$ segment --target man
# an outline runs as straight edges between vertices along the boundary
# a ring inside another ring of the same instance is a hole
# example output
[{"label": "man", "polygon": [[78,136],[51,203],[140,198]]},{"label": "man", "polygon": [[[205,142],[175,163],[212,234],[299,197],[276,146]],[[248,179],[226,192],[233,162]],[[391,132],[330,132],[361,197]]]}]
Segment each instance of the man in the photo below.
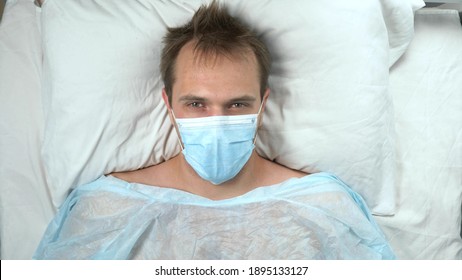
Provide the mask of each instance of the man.
[{"label": "man", "polygon": [[[214,183],[205,176],[201,177],[191,164],[201,160],[205,161],[204,165],[212,165],[213,172],[231,172],[234,166],[225,164],[222,158],[215,158],[232,148],[226,135],[217,140],[216,134],[230,128],[218,128],[214,126],[207,126],[206,122],[214,116],[230,116],[231,121],[237,115],[258,114],[257,124],[261,124],[264,108],[270,91],[267,85],[270,65],[270,56],[266,47],[255,35],[233,18],[214,1],[209,7],[201,7],[188,24],[179,28],[170,28],[166,39],[162,57],[161,68],[165,85],[162,94],[173,124],[178,128],[177,122],[183,119],[196,118],[205,118],[197,121],[204,123],[204,129],[195,137],[207,141],[215,141],[209,149],[223,149],[215,154],[206,149],[198,153],[197,158],[188,161],[187,152],[194,147],[184,147],[184,139],[179,135],[183,152],[167,162],[138,171],[112,174],[126,181],[179,189],[215,200],[238,196],[260,186],[273,185],[294,177],[301,177],[307,174],[290,169],[265,159],[258,155],[253,148],[254,139],[257,135],[255,129],[248,141],[252,143],[249,156],[241,160],[235,151],[229,155],[238,157],[229,159],[232,163],[240,160],[243,165],[238,167],[238,173],[233,176]],[[203,137],[213,134],[215,138],[209,139]]]},{"label": "man", "polygon": [[165,85],[162,95],[179,138],[182,153],[161,164],[136,171],[118,173],[102,177],[73,191],[47,229],[34,257],[42,259],[354,259],[373,259],[394,258],[393,254],[382,233],[371,217],[363,200],[336,177],[326,173],[307,174],[289,169],[262,158],[254,150],[255,137],[270,92],[267,86],[269,67],[269,54],[264,45],[247,29],[213,1],[209,6],[201,7],[189,23],[182,27],[170,29],[165,41],[161,69]]}]

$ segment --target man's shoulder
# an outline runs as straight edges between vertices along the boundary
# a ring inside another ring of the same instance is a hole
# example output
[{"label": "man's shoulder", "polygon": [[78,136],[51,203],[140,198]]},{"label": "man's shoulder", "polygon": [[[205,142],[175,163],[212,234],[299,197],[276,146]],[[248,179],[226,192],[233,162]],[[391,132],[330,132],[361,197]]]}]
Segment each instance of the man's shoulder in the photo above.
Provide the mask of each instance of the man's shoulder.
[{"label": "man's shoulder", "polygon": [[120,172],[115,172],[110,174],[110,175],[129,183],[137,183],[146,185],[157,186],[164,186],[166,181],[170,178],[169,174],[171,173],[171,169],[169,161],[167,161],[162,163],[144,168],[132,171]]},{"label": "man's shoulder", "polygon": [[262,162],[261,167],[262,172],[260,173],[262,178],[261,179],[262,181],[266,181],[265,185],[271,185],[279,183],[287,180],[293,178],[300,178],[309,175],[308,173],[290,168],[282,165],[278,163],[262,158]]},{"label": "man's shoulder", "polygon": [[119,179],[127,182],[131,182],[135,180],[140,177],[143,172],[143,170],[133,170],[135,171],[130,171],[116,172],[109,174],[109,175]]}]

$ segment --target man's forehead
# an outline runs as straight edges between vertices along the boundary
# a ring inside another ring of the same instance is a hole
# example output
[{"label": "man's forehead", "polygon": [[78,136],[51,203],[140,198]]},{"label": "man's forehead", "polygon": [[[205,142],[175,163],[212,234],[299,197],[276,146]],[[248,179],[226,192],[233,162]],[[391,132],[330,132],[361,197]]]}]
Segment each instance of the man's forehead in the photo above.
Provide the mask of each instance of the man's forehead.
[{"label": "man's forehead", "polygon": [[184,45],[181,49],[178,56],[191,62],[196,66],[201,66],[212,67],[216,64],[224,60],[246,62],[251,63],[256,66],[258,62],[253,51],[249,48],[240,47],[236,47],[231,49],[224,48],[210,47],[205,47],[203,48],[199,45],[193,40]]}]

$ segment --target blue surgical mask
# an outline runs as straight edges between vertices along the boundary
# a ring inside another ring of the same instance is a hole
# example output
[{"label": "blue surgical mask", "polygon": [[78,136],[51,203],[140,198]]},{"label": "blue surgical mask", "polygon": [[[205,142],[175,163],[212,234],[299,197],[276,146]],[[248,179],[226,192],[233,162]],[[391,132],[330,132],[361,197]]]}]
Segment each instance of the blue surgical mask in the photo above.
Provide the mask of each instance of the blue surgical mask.
[{"label": "blue surgical mask", "polygon": [[238,174],[249,159],[255,147],[255,141],[257,126],[258,114],[252,114],[248,115],[222,116],[216,116],[196,118],[187,118],[175,119],[181,139],[182,152],[187,162],[196,172],[200,177],[216,185],[221,184],[233,178]]}]

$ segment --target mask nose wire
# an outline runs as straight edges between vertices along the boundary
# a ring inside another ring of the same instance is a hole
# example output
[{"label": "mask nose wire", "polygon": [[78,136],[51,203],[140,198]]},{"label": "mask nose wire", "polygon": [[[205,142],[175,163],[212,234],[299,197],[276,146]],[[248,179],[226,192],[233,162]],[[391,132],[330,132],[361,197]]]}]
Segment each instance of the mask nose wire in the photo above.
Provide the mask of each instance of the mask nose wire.
[{"label": "mask nose wire", "polygon": [[[177,120],[176,122],[176,117],[172,109],[169,109],[173,117],[175,130],[176,130],[178,142],[180,146],[181,150],[184,150],[184,146],[182,142],[181,137],[179,130]],[[259,124],[259,120],[261,112],[263,105],[264,102],[262,100],[262,102],[257,113],[255,134],[254,135],[253,145],[257,144],[256,143],[257,135]]]}]

